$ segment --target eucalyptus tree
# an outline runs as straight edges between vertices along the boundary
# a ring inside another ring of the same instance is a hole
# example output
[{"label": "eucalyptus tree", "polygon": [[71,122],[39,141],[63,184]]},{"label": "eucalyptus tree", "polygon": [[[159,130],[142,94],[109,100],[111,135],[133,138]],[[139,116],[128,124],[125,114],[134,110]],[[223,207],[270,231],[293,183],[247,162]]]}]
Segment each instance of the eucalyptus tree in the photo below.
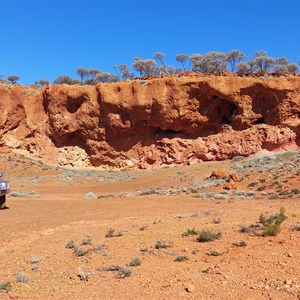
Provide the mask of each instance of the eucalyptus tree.
[{"label": "eucalyptus tree", "polygon": [[21,78],[19,76],[15,75],[9,75],[8,77],[7,75],[7,80],[13,84],[16,84]]},{"label": "eucalyptus tree", "polygon": [[186,64],[189,58],[189,55],[182,53],[177,55],[176,56],[176,61],[181,63],[184,71],[186,70]]},{"label": "eucalyptus tree", "polygon": [[209,52],[203,55],[197,54],[195,54],[191,55],[190,59],[192,63],[193,69],[193,71],[200,72],[206,72],[210,73],[223,72],[227,70],[226,67],[228,61],[227,60],[227,56],[225,53],[221,52],[213,51],[214,52]]},{"label": "eucalyptus tree", "polygon": [[35,81],[35,85],[43,87],[44,86],[48,85],[49,83],[49,81],[44,79],[40,79],[42,80],[37,80]]},{"label": "eucalyptus tree", "polygon": [[96,82],[109,83],[116,82],[118,81],[118,77],[110,73],[106,72],[99,72],[96,76],[95,80]]},{"label": "eucalyptus tree", "polygon": [[79,76],[81,80],[81,82],[86,78],[89,76],[89,70],[85,68],[79,67],[81,68],[77,68],[76,71],[76,72]]},{"label": "eucalyptus tree", "polygon": [[69,75],[60,75],[62,76],[58,76],[53,82],[55,84],[67,84],[69,85],[80,84],[80,81],[76,79],[72,79]]},{"label": "eucalyptus tree", "polygon": [[232,72],[236,71],[237,67],[238,64],[245,58],[245,54],[239,50],[231,50],[227,55],[227,61],[230,67],[230,69]]},{"label": "eucalyptus tree", "polygon": [[121,65],[114,66],[115,71],[119,79],[126,80],[134,78],[134,73],[131,72],[126,64],[119,64]]},{"label": "eucalyptus tree", "polygon": [[140,75],[141,76],[159,75],[159,71],[157,66],[155,60],[149,59],[143,59],[136,57],[134,62],[133,65],[134,70],[138,71]]},{"label": "eucalyptus tree", "polygon": [[95,79],[97,74],[100,73],[100,70],[95,68],[90,68],[92,69],[88,69],[88,75],[91,79]]}]

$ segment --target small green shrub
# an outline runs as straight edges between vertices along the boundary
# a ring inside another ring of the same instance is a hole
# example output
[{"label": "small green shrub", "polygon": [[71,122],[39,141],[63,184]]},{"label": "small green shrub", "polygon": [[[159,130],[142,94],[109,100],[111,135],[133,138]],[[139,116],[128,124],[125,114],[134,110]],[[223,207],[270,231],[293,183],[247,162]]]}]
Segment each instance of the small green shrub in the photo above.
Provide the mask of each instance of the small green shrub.
[{"label": "small green shrub", "polygon": [[273,224],[266,225],[263,230],[262,236],[266,237],[267,236],[274,236],[278,235],[281,230],[280,225],[280,224],[273,223]]},{"label": "small green shrub", "polygon": [[137,266],[141,265],[141,261],[140,258],[136,257],[132,259],[128,264],[128,266]]},{"label": "small green shrub", "polygon": [[82,241],[82,245],[88,245],[92,244],[92,239],[89,237],[88,237]]},{"label": "small green shrub", "polygon": [[140,196],[149,195],[157,194],[157,191],[154,189],[151,188],[146,190],[141,193],[140,192]]},{"label": "small green shrub", "polygon": [[266,185],[263,185],[259,187],[258,186],[257,191],[262,191],[266,189]]},{"label": "small green shrub", "polygon": [[156,249],[160,249],[169,248],[173,246],[169,243],[164,241],[157,241],[155,245],[155,246]]},{"label": "small green shrub", "polygon": [[[281,226],[282,222],[286,220],[287,218],[284,207],[281,207],[279,213],[279,214],[269,216],[269,217],[262,215],[259,218],[258,224],[258,229],[263,231],[260,235],[265,237],[268,236],[276,236],[281,230]],[[257,232],[255,233],[259,235]],[[259,225],[260,223],[262,226]]]},{"label": "small green shrub", "polygon": [[188,257],[186,256],[177,256],[175,259],[176,262],[180,262],[188,260]]},{"label": "small green shrub", "polygon": [[192,198],[202,198],[202,196],[198,194],[197,195],[193,195]]},{"label": "small green shrub", "polygon": [[238,247],[246,247],[247,245],[248,244],[244,241],[239,241],[241,242],[236,242],[232,243],[233,246]]},{"label": "small green shrub", "polygon": [[204,269],[203,268],[202,273],[207,273],[205,274],[209,273],[210,268],[205,268],[207,269]]},{"label": "small green shrub", "polygon": [[71,241],[68,241],[65,247],[68,249],[73,249],[75,246],[75,244],[73,240],[69,240]]},{"label": "small green shrub", "polygon": [[132,275],[132,271],[129,269],[122,267],[120,268],[119,269],[119,275],[122,277],[128,277]]},{"label": "small green shrub", "polygon": [[185,237],[186,236],[194,235],[198,235],[199,233],[199,231],[195,230],[195,228],[191,229],[188,229],[181,235]]},{"label": "small green shrub", "polygon": [[221,232],[214,232],[207,230],[202,230],[199,234],[197,241],[202,243],[204,242],[208,242],[216,240],[221,238],[222,235]]},{"label": "small green shrub", "polygon": [[119,237],[123,235],[123,233],[121,232],[115,231],[115,229],[111,228],[110,227],[107,231],[106,235],[105,236],[106,238]]},{"label": "small green shrub", "polygon": [[253,182],[247,185],[249,186],[246,187],[254,187],[258,185],[258,182]]},{"label": "small green shrub", "polygon": [[83,248],[74,247],[74,251],[75,255],[79,257],[83,256],[88,252],[82,249]]},{"label": "small green shrub", "polygon": [[223,253],[221,253],[216,250],[212,250],[208,253],[212,256],[219,256]]},{"label": "small green shrub", "polygon": [[0,282],[0,290],[5,290],[3,291],[9,292],[12,288],[12,284],[11,286],[10,282]]},{"label": "small green shrub", "polygon": [[240,224],[239,227],[240,227],[239,230],[242,234],[243,233],[247,234],[252,233],[253,229],[252,228],[247,226],[243,224]]}]

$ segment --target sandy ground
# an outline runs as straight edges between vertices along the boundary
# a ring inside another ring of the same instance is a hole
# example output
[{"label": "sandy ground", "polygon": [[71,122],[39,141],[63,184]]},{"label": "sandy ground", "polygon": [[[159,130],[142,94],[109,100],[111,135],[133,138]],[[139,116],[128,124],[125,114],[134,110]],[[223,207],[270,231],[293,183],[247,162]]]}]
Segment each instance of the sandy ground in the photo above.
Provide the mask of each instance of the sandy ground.
[{"label": "sandy ground", "polygon": [[[300,197],[288,197],[284,199],[257,199],[247,200],[195,198],[195,194],[188,192],[169,196],[153,194],[138,196],[141,191],[166,185],[175,188],[197,178],[202,180],[216,168],[229,168],[234,162],[206,163],[187,167],[165,168],[159,170],[111,173],[113,180],[88,175],[64,180],[58,176],[63,171],[55,168],[46,168],[40,164],[15,156],[2,156],[0,164],[10,181],[12,191],[35,191],[29,197],[8,197],[7,203],[9,209],[0,211],[0,284],[10,282],[10,291],[0,290],[0,299],[300,299],[300,231],[293,230],[300,220]],[[248,226],[257,222],[261,214],[269,215],[278,213],[281,207],[285,208],[288,219],[281,224],[282,230],[277,236],[264,237],[240,232],[240,224]],[[200,244],[196,236],[181,236],[185,231],[194,228],[198,231],[206,229],[222,233],[221,239]],[[70,240],[87,252],[82,256],[77,256],[74,250],[65,247]],[[132,271],[131,276],[125,277],[123,272],[104,270],[112,266],[123,267]],[[87,200],[85,196],[89,191],[99,195],[109,195],[114,193],[114,197]],[[286,184],[300,189],[299,177],[295,175]],[[17,282],[16,276],[21,273],[27,274],[28,283]],[[121,232],[121,236],[105,237],[109,229]],[[137,256],[142,263],[138,266],[128,266],[129,262]],[[244,190],[253,178],[247,179],[239,184]],[[161,240],[168,248],[158,249],[154,246]],[[245,247],[237,247],[232,244],[243,241],[247,243]],[[186,260],[179,262],[175,260],[179,256],[185,256]],[[186,174],[185,180],[180,174]],[[217,257],[211,254],[218,252]],[[87,244],[81,245],[85,239]]]}]

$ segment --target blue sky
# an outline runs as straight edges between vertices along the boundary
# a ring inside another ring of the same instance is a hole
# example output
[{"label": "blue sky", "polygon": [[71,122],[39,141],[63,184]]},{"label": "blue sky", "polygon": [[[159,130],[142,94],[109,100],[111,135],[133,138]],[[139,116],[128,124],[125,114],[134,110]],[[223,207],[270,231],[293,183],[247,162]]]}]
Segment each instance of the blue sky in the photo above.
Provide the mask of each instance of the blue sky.
[{"label": "blue sky", "polygon": [[293,62],[300,62],[300,0],[241,0],[237,1],[217,0],[206,1],[196,0],[121,0],[117,1],[113,0],[64,0],[0,0],[0,21],[1,25],[0,46],[0,74],[8,75],[15,74],[21,77],[21,83],[30,84],[39,79],[47,79],[51,81],[60,75],[67,74],[77,79],[75,71],[77,67],[96,68],[108,72],[113,72],[113,66],[122,63],[132,65],[134,57],[152,58],[154,52],[159,51],[167,54],[165,62],[169,65],[179,66],[174,59],[177,53],[205,53],[209,51],[229,51],[233,49],[239,49],[249,56],[255,51],[263,49],[272,57],[286,56]]}]

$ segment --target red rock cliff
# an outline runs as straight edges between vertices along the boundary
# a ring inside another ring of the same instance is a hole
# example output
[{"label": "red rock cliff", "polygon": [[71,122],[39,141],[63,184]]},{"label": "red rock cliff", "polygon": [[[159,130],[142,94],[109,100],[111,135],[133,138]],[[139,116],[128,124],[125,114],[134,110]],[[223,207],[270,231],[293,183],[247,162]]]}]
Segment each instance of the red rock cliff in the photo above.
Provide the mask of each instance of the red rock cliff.
[{"label": "red rock cliff", "polygon": [[271,150],[300,146],[300,76],[293,76],[278,78],[270,76],[259,78],[238,77],[233,75],[221,76],[208,76],[190,73],[179,76],[169,76],[144,80],[137,79],[132,81],[109,84],[99,84],[95,86],[78,86],[56,85],[43,89],[21,86],[0,85],[0,122],[1,146],[16,150],[26,150],[28,154],[38,157],[49,163],[79,167],[92,166],[136,167],[141,168],[166,164],[187,164],[209,160],[223,160],[238,155],[252,155],[264,149]]}]

